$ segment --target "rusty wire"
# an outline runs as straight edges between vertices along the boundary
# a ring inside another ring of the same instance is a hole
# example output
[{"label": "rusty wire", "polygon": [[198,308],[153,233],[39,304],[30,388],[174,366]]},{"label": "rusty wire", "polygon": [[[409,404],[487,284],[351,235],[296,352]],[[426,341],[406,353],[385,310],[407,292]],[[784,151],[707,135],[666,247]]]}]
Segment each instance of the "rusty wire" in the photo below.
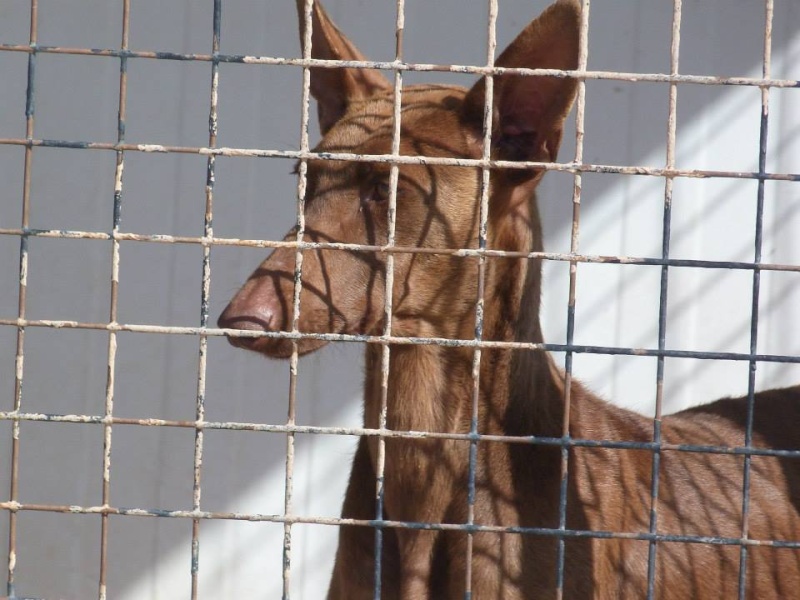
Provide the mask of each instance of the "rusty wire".
[{"label": "rusty wire", "polygon": [[[665,356],[657,356],[655,408],[653,419],[653,439],[655,446],[652,456],[649,517],[648,531],[652,534],[658,532],[658,513],[662,441],[661,432],[664,386]],[[670,83],[666,149],[666,168],[670,169],[676,167],[677,100],[678,89],[676,83]],[[662,259],[668,262],[670,255],[670,247],[674,177],[666,176],[664,187],[664,200],[662,226]],[[661,266],[658,320],[658,350],[664,350],[666,346],[669,264],[665,263]],[[672,29],[670,52],[670,74],[678,74],[679,67],[682,0],[673,0]],[[651,540],[648,549],[647,594],[648,600],[655,597],[656,564],[658,545],[655,540]]]},{"label": "rusty wire", "polygon": [[[579,251],[582,175],[581,171],[574,171],[573,178],[572,211],[570,243],[570,255],[575,256]],[[583,162],[585,131],[585,118],[586,88],[584,80],[579,80],[576,99],[576,123],[575,127],[576,145],[574,163],[579,164]],[[566,350],[564,361],[564,410],[561,435],[564,440],[570,440],[570,418],[572,395],[573,362],[574,354],[572,350]],[[565,443],[561,448],[558,531],[566,531],[569,465],[569,448]],[[574,343],[574,335],[578,260],[569,260],[569,288],[567,304],[567,321],[566,342],[569,347]],[[583,0],[580,19],[579,59],[578,70],[586,70],[588,57],[588,39],[590,0]],[[566,546],[564,537],[559,537],[557,544],[556,593],[557,600],[561,600],[563,596]]]},{"label": "rusty wire", "polygon": [[[110,491],[113,409],[115,389],[115,378],[117,343],[117,332],[109,331],[107,362],[106,393],[104,410],[107,421],[104,425],[102,489],[102,506],[109,506],[111,502]],[[115,237],[119,230],[121,217],[124,162],[124,150],[117,150],[116,155],[114,186],[114,199],[113,220],[111,236],[111,266],[109,323],[117,323],[120,252],[120,241]],[[117,143],[123,143],[125,138],[125,124],[127,109],[127,57],[120,56],[119,95],[117,122]],[[98,596],[100,600],[107,599],[108,539],[109,526],[107,514],[102,514],[101,520],[100,568],[98,587]],[[130,25],[130,0],[123,0],[121,47],[123,51],[128,49]]]},{"label": "rusty wire", "polygon": [[716,86],[723,85],[784,88],[800,87],[798,80],[745,77],[701,76],[700,75],[648,73],[590,70],[565,71],[554,69],[545,69],[493,67],[469,65],[392,62],[382,61],[349,61],[245,55],[185,53],[104,49],[94,48],[77,48],[16,44],[0,44],[0,51],[29,53],[67,54],[100,57],[121,57],[162,60],[209,62],[287,66],[331,68],[357,68],[396,71],[442,72],[481,75],[494,74],[548,75],[558,77],[573,77],[585,80],[605,80],[664,83],[685,83]]},{"label": "rusty wire", "polygon": [[[762,178],[758,182],[754,247],[754,257],[753,262],[756,267],[752,274],[752,288],[750,330],[750,351],[757,349],[760,288],[760,264],[762,259],[765,182]],[[766,170],[767,144],[769,125],[769,107],[770,91],[768,87],[761,87],[761,112],[758,163],[759,171]],[[752,360],[749,362],[747,403],[747,418],[745,432],[745,447],[751,447],[753,438],[753,424],[755,408],[755,394],[757,362]],[[742,490],[743,488],[741,538],[746,541],[749,537],[751,457],[745,455],[743,462],[743,471]],[[765,31],[763,51],[762,72],[763,77],[769,77],[771,70],[772,35],[774,12],[773,0],[765,0]],[[745,543],[740,548],[738,595],[739,600],[744,600],[747,594],[746,583],[748,547]]]},{"label": "rusty wire", "polygon": [[[386,436],[381,433],[378,437],[376,462],[375,503],[375,520],[380,523],[384,517],[386,450]],[[378,420],[378,431],[387,432],[389,391],[389,376],[391,357],[391,349],[389,344],[383,343],[381,347],[381,387]],[[382,340],[391,337],[393,317],[394,253],[388,253],[386,258],[384,286],[383,327]],[[402,100],[403,84],[402,71],[395,69],[392,116],[391,155],[399,155],[402,120]],[[395,245],[399,167],[397,163],[391,163],[390,168],[389,191],[387,215],[387,238],[386,247],[391,250]],[[380,600],[382,587],[383,528],[377,525],[374,530],[375,549],[374,554],[373,595],[376,600]],[[404,22],[404,0],[396,0],[395,41],[395,62],[399,64],[403,58]]]},{"label": "rusty wire", "polygon": [[[472,390],[470,422],[470,433],[473,438],[470,442],[468,472],[468,500],[466,526],[467,530],[466,566],[465,571],[465,597],[471,597],[472,591],[473,555],[474,537],[471,529],[475,523],[476,478],[478,441],[474,436],[478,434],[480,386],[480,374],[482,350],[480,345],[474,348],[471,374],[473,383]],[[494,77],[491,71],[494,65],[497,42],[496,37],[496,28],[498,12],[497,0],[490,0],[488,9],[487,40],[487,67],[489,71],[484,78],[484,89],[482,158],[484,162],[490,160],[493,127],[494,101]],[[485,250],[487,246],[491,170],[486,166],[482,166],[481,173],[479,215],[478,249]],[[486,255],[481,253],[478,257],[477,290],[475,304],[475,314],[474,337],[477,342],[481,342],[483,335],[486,268]]]},{"label": "rusty wire", "polygon": [[[292,333],[298,332],[300,313],[300,298],[302,291],[302,276],[303,254],[301,246],[305,233],[305,203],[306,197],[308,161],[301,158],[298,168],[296,225],[295,241],[297,245],[294,257],[295,261],[292,304]],[[286,439],[286,449],[284,483],[284,514],[289,515],[292,511],[293,481],[295,442],[294,433],[288,432]],[[301,102],[300,145],[301,151],[309,151],[310,68],[304,65]],[[287,412],[287,426],[295,425],[296,414],[296,399],[298,375],[298,340],[292,340],[292,347],[289,370],[289,388]],[[291,523],[286,522],[284,526],[282,553],[282,576],[283,596],[288,597],[290,593],[291,571],[291,546],[292,536]],[[313,26],[311,16],[313,5],[312,0],[305,0],[303,17],[304,21],[304,30],[302,42],[303,59],[310,59],[312,46],[311,38]]]},{"label": "rusty wire", "polygon": [[[11,509],[8,516],[9,520],[7,578],[7,594],[12,597],[15,595],[17,528],[17,510]],[[14,412],[19,413],[22,408],[22,389],[24,373],[24,357],[25,327],[17,327],[15,362]],[[18,319],[24,319],[26,314],[28,258],[28,236],[20,236],[18,311]],[[9,497],[11,502],[17,502],[19,490],[19,468],[20,422],[15,420],[12,425],[11,470]],[[26,137],[31,138],[34,132],[34,78],[36,58],[35,53],[30,53],[28,59],[27,83],[25,112],[26,118]],[[21,225],[23,230],[30,224],[30,204],[32,147],[25,147]],[[32,48],[36,45],[38,33],[38,0],[31,0],[30,11],[30,24],[29,43]]]}]

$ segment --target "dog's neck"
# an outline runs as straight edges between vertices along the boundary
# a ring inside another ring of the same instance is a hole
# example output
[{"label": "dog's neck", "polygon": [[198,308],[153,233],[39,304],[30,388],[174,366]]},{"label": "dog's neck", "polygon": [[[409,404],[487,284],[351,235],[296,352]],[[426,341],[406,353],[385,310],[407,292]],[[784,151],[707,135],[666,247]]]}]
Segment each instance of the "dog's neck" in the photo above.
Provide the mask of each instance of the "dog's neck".
[{"label": "dog's neck", "polygon": [[[393,345],[391,349],[391,360],[386,398],[388,428],[396,431],[469,432],[473,411],[474,385],[473,371],[475,348],[435,345]],[[563,382],[548,353],[540,350],[527,351],[484,347],[482,351],[478,398],[478,432],[490,434],[534,435],[561,436],[563,412]],[[486,262],[486,294],[484,298],[483,341],[542,343],[543,339],[539,320],[541,260],[488,258]],[[532,191],[528,191],[526,197],[514,207],[514,219],[503,213],[490,221],[488,247],[511,251],[528,252],[542,250],[541,229]],[[381,345],[369,344],[366,352],[365,427],[378,428],[382,401]],[[463,339],[471,339],[475,320],[465,335]]]}]

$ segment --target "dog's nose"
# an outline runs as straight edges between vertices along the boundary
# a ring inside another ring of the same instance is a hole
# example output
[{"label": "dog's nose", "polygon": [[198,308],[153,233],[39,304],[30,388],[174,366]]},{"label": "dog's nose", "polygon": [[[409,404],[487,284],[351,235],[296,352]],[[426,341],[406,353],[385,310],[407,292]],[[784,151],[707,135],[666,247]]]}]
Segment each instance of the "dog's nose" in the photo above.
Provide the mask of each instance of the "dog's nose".
[{"label": "dog's nose", "polygon": [[275,320],[274,312],[267,307],[256,307],[244,310],[231,302],[219,317],[217,323],[220,328],[260,331],[273,331],[272,324]]},{"label": "dog's nose", "polygon": [[[220,328],[235,329],[264,332],[277,331],[283,326],[282,309],[280,301],[273,289],[266,289],[256,281],[251,280],[234,297],[219,317],[217,323]],[[261,338],[253,338],[229,336],[229,340],[234,346],[248,347],[253,345]]]}]

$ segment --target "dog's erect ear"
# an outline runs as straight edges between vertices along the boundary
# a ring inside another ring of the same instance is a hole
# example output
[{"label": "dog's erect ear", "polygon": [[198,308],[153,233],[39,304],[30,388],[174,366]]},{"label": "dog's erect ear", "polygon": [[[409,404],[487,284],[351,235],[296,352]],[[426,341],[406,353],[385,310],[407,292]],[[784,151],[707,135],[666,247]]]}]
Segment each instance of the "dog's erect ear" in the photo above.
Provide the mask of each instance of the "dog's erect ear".
[{"label": "dog's erect ear", "polygon": [[[318,103],[319,124],[323,135],[343,116],[350,101],[366,98],[379,91],[392,89],[389,82],[378,70],[349,68],[319,68],[311,68],[310,92]],[[345,35],[340,32],[330,19],[318,0],[314,0],[312,11],[312,24],[311,57],[316,59],[331,60],[350,60],[361,61],[366,59]],[[301,46],[305,39],[305,0],[296,0],[300,26]]]},{"label": "dog's erect ear", "polygon": [[[495,159],[530,161],[554,161],[560,144],[564,121],[572,106],[577,88],[577,80],[569,78],[510,75],[499,75],[494,78],[492,129],[492,155]],[[537,68],[573,70],[578,66],[579,27],[581,9],[578,0],[558,0],[527,26],[496,60],[495,66],[511,68]],[[485,97],[485,80],[481,79],[468,93],[463,107],[462,117],[466,124],[482,134]],[[515,174],[520,177],[525,173],[532,176],[534,172],[520,171]]]}]

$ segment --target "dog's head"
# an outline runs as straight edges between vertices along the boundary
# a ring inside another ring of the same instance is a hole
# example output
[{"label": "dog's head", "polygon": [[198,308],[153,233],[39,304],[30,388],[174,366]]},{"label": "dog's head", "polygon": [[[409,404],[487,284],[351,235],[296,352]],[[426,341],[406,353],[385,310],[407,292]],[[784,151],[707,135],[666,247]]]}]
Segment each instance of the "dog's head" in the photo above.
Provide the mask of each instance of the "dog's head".
[{"label": "dog's head", "polygon": [[[306,172],[304,241],[384,247],[389,242],[391,162],[380,161],[312,159],[297,167]],[[426,164],[399,164],[396,192],[395,247],[430,249],[478,248],[482,170],[474,166]],[[387,253],[373,250],[303,249],[298,331],[307,333],[380,333],[383,322]],[[477,260],[472,258],[426,252],[394,254],[392,334],[452,337],[471,335],[477,294]],[[315,152],[372,155],[391,155],[394,124],[394,89],[385,76],[374,68],[311,68],[310,90],[317,102],[322,139]],[[570,78],[500,74],[493,77],[491,158],[500,160],[523,161],[555,161],[565,121],[575,96],[576,82]],[[470,89],[444,86],[411,86],[403,88],[399,148],[400,156],[482,159],[486,83],[483,78]],[[256,269],[219,318],[219,327],[260,331],[292,331],[296,252],[294,248],[279,248]],[[559,0],[528,26],[496,60],[496,67],[577,69],[580,8],[576,0]],[[511,169],[491,172],[488,245],[497,249],[528,250],[539,218],[530,211],[530,199],[543,171]],[[335,26],[317,1],[312,8],[312,58],[359,61],[366,59]],[[232,343],[275,357],[288,357],[293,347],[287,339],[231,337]],[[298,344],[299,352],[307,354],[325,343],[305,337]],[[304,0],[297,0],[302,41],[304,34]],[[296,240],[295,228],[284,239]]]}]

